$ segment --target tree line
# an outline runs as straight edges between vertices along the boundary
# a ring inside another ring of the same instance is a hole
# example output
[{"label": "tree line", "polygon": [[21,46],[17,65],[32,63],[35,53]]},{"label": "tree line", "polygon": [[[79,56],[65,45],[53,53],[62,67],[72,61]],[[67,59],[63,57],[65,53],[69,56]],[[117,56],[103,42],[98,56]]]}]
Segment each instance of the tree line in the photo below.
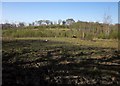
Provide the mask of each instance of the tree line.
[{"label": "tree line", "polygon": [[69,19],[63,20],[59,19],[58,21],[44,20],[39,20],[28,24],[30,25],[27,26],[26,27],[24,22],[21,22],[18,24],[13,23],[13,24],[8,23],[2,24],[2,28],[3,30],[6,29],[22,29],[20,28],[27,29],[46,29],[53,28],[57,29],[55,28],[61,29],[61,28],[73,30],[73,31],[76,30],[80,33],[78,34],[82,34],[82,38],[84,39],[85,38],[97,38],[95,37],[100,38],[116,38],[114,39],[118,38],[118,24],[111,24],[108,19],[110,18],[106,18],[104,23],[94,22],[86,22],[78,20],[77,23],[74,19],[70,18]]}]

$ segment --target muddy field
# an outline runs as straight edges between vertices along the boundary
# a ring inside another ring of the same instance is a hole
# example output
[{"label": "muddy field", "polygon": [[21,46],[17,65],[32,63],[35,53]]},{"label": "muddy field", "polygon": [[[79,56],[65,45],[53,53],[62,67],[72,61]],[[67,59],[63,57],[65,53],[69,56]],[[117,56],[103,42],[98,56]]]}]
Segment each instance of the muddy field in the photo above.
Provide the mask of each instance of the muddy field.
[{"label": "muddy field", "polygon": [[96,47],[81,45],[75,45],[63,42],[59,42],[47,40],[14,40],[10,41],[3,41],[2,60],[2,86],[89,86],[118,86],[120,85],[120,51],[119,51],[115,48]]}]

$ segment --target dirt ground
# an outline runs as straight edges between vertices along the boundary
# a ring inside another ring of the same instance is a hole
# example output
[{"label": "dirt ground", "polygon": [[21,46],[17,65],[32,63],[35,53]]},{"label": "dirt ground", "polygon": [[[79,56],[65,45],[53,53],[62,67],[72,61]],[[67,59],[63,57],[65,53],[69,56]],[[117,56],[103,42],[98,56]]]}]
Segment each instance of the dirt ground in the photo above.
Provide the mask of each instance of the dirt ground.
[{"label": "dirt ground", "polygon": [[2,60],[2,86],[109,86],[119,86],[120,84],[120,51],[114,48],[94,47],[88,46],[67,44],[63,42],[59,42],[49,41],[48,42],[41,40],[26,40],[28,41],[22,40],[18,40],[20,41],[3,41]]}]

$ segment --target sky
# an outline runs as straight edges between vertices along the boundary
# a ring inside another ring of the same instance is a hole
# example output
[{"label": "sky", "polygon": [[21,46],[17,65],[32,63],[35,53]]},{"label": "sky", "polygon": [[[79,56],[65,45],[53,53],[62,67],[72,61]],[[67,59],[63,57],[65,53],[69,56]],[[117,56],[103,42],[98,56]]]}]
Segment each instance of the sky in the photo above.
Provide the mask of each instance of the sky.
[{"label": "sky", "polygon": [[95,21],[99,22],[103,22],[103,18],[105,13],[108,15],[110,15],[112,19],[112,23],[117,23],[118,21],[118,3],[116,2],[3,2],[2,5],[2,21],[9,22],[16,22],[14,21],[20,22],[24,22],[29,23],[33,22],[37,20],[49,20],[56,21],[60,19],[65,20],[69,18],[73,18],[76,22],[77,20],[84,21],[90,21],[94,22]]},{"label": "sky", "polygon": [[119,0],[0,0],[3,2],[119,2]]}]

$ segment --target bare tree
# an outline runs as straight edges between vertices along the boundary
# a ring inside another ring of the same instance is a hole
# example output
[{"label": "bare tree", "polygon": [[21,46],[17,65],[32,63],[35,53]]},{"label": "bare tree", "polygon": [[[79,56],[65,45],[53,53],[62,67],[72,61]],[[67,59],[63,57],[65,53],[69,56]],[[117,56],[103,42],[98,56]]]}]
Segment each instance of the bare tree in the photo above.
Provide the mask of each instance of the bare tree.
[{"label": "bare tree", "polygon": [[111,15],[109,15],[105,13],[103,18],[103,22],[105,25],[105,29],[104,27],[105,31],[105,33],[108,37],[110,33],[110,27],[109,27],[112,22],[112,20]]},{"label": "bare tree", "polygon": [[24,27],[25,25],[25,23],[24,22],[20,22],[19,25],[19,27]]},{"label": "bare tree", "polygon": [[41,20],[37,21],[38,24],[41,25],[43,21],[44,20]]},{"label": "bare tree", "polygon": [[49,25],[51,21],[49,20],[45,20],[46,24]]},{"label": "bare tree", "polygon": [[74,19],[70,18],[71,19],[66,19],[67,26],[68,25],[70,25],[74,23],[75,22]]},{"label": "bare tree", "polygon": [[62,22],[62,20],[60,18],[58,21],[59,26]]}]

